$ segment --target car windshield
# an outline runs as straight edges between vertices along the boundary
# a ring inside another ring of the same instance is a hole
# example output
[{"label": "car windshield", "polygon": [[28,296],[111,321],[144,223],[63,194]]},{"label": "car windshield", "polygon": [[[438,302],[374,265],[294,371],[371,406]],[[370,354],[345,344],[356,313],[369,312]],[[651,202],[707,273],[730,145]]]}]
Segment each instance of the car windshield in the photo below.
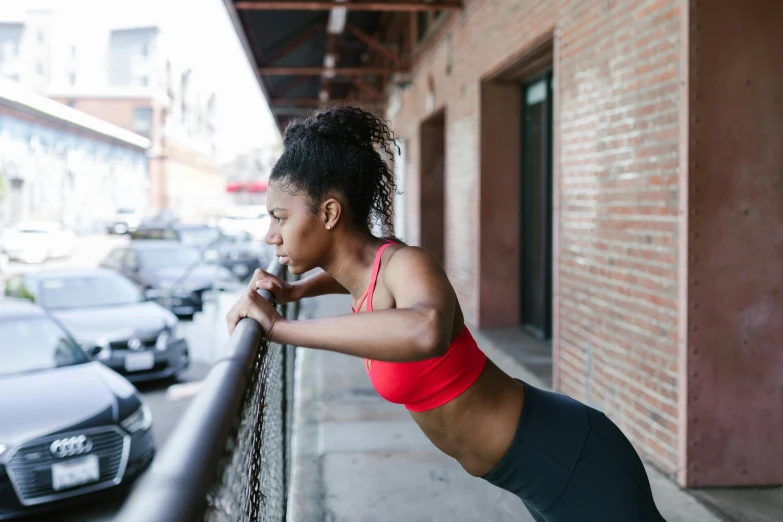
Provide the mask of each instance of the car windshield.
[{"label": "car windshield", "polygon": [[42,280],[39,286],[39,303],[47,309],[72,309],[119,306],[143,302],[143,297],[139,289],[129,280],[119,275],[88,275],[84,276],[73,276],[58,278],[49,278]]},{"label": "car windshield", "polygon": [[203,247],[213,243],[220,238],[220,231],[216,229],[207,227],[192,228],[183,228],[179,229],[179,235],[182,243],[189,246]]},{"label": "car windshield", "polygon": [[146,250],[139,250],[138,253],[140,260],[140,264],[143,268],[152,269],[181,268],[186,268],[201,262],[201,255],[197,249],[188,247],[172,247],[170,248],[157,248]]},{"label": "car windshield", "polygon": [[89,362],[88,358],[81,349],[59,326],[50,319],[43,317],[7,320],[0,321],[0,375],[10,375],[56,368]]}]

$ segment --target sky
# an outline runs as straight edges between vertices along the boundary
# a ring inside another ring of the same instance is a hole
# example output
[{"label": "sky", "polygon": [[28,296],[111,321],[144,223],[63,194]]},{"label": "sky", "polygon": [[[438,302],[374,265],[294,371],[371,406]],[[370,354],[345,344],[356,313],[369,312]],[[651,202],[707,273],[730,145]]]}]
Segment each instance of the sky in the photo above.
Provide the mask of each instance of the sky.
[{"label": "sky", "polygon": [[177,58],[194,67],[207,88],[216,93],[216,148],[219,162],[227,161],[239,153],[278,142],[280,137],[270,111],[222,0],[25,0],[21,2],[0,2],[6,6],[0,8],[6,15],[15,8],[52,7],[58,11],[68,6],[75,24],[84,25],[75,29],[88,33],[90,28],[102,25],[126,27],[145,25],[156,25],[166,32],[173,45]]},{"label": "sky", "polygon": [[108,15],[110,23],[115,24],[133,22],[137,17],[140,22],[156,20],[176,43],[176,50],[180,58],[193,65],[200,72],[201,80],[208,82],[217,95],[216,124],[218,161],[228,160],[236,154],[261,146],[272,144],[280,139],[277,128],[222,0],[72,0],[100,7]]}]

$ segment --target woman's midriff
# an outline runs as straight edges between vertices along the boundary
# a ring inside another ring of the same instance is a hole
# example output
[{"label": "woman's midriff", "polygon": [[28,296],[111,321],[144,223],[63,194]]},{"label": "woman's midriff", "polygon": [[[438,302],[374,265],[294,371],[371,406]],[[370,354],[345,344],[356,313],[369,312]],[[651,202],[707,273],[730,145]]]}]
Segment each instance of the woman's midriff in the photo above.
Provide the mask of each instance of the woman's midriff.
[{"label": "woman's midriff", "polygon": [[474,476],[485,476],[498,464],[510,446],[517,428],[524,400],[525,387],[500,370],[492,361],[487,360],[484,370],[475,383],[455,399],[437,408],[422,412],[411,412],[412,417],[435,446],[448,455],[456,459],[467,472]]}]

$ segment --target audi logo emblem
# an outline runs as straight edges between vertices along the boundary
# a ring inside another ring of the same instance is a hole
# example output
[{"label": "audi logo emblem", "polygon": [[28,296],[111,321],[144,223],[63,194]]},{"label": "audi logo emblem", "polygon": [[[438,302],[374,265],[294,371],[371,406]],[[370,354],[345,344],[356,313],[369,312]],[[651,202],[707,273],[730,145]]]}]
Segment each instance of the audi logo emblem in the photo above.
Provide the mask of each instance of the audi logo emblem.
[{"label": "audi logo emblem", "polygon": [[128,348],[132,350],[137,351],[141,349],[142,347],[142,341],[138,338],[131,338],[127,343]]},{"label": "audi logo emblem", "polygon": [[63,458],[88,453],[93,447],[92,441],[84,435],[56,440],[50,445],[50,452],[57,458]]}]

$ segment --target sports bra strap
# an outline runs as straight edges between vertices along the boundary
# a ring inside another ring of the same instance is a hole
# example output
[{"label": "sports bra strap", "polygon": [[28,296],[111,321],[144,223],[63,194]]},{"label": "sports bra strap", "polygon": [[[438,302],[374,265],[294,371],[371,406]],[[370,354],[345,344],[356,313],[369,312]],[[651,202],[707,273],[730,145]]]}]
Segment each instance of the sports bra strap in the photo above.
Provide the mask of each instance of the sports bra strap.
[{"label": "sports bra strap", "polygon": [[380,268],[382,255],[386,248],[394,244],[394,242],[387,240],[386,244],[382,245],[377,251],[369,284],[355,308],[352,303],[351,308],[354,313],[358,313],[364,303],[365,299],[367,299],[367,312],[372,311],[372,298]]}]

